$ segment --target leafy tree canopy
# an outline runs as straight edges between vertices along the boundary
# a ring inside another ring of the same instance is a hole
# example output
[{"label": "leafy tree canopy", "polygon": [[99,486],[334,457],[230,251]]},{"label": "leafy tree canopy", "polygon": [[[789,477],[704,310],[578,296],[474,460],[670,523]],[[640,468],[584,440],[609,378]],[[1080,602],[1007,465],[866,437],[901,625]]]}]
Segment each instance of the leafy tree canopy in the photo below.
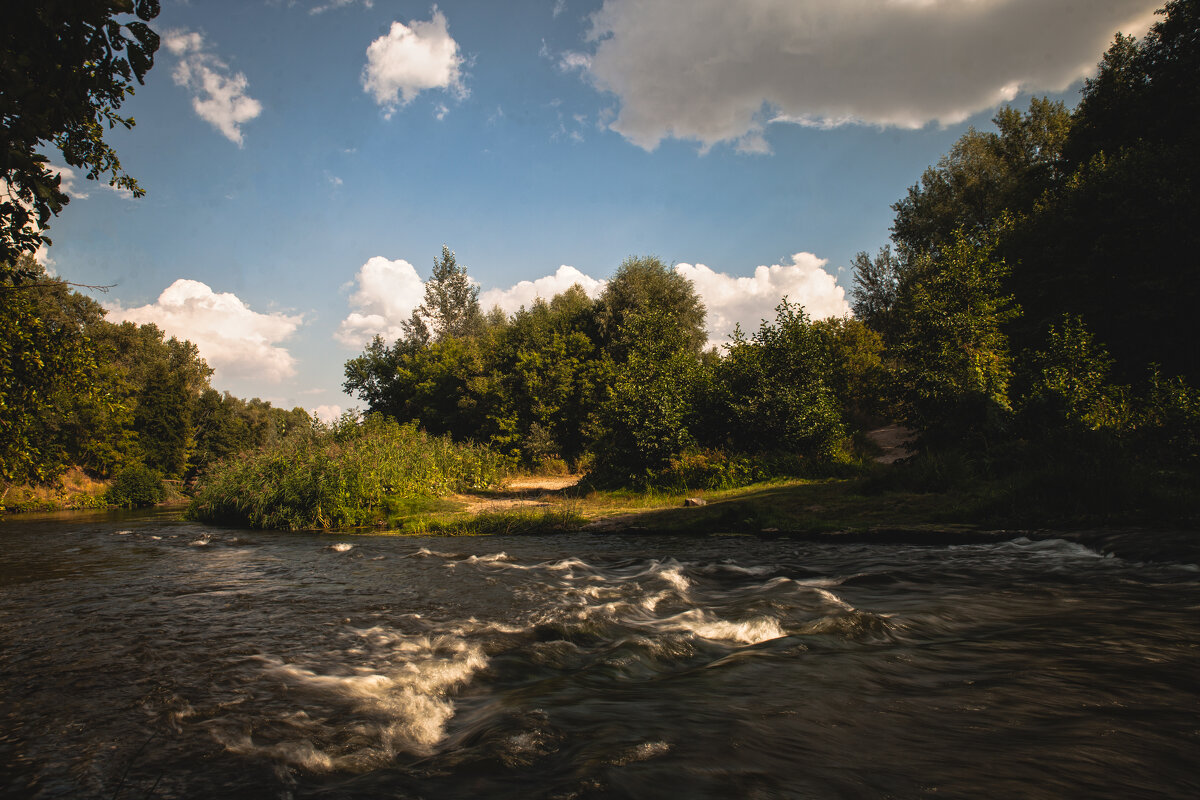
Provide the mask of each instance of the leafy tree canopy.
[{"label": "leafy tree canopy", "polygon": [[[144,193],[134,178],[124,172],[114,149],[103,140],[105,128],[134,126],[134,119],[117,114],[124,100],[133,93],[133,81],[143,83],[159,44],[159,37],[146,23],[159,15],[159,0],[39,0],[6,4],[0,38],[0,176],[0,263],[19,280],[30,280],[34,276],[20,267],[19,256],[49,241],[43,234],[51,215],[57,215],[70,200],[61,187],[61,177],[50,170],[42,149],[49,145],[59,150],[67,165],[82,169],[90,180],[110,175],[110,185],[128,189],[138,197]],[[130,14],[136,19],[120,21]]]},{"label": "leafy tree canopy", "polygon": [[597,316],[602,336],[614,358],[621,362],[633,342],[628,338],[642,328],[630,324],[632,319],[652,312],[666,315],[680,331],[687,348],[698,354],[706,341],[705,322],[706,310],[690,281],[664,264],[656,256],[632,257],[624,261],[607,285],[597,305]]}]

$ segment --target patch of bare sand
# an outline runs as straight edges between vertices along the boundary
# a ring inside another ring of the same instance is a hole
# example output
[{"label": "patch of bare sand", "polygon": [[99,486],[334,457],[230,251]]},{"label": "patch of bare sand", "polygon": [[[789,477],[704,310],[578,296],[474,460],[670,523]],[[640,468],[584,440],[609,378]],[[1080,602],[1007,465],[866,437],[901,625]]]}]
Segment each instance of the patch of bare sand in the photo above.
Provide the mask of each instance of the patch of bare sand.
[{"label": "patch of bare sand", "polygon": [[464,504],[464,511],[471,513],[482,513],[503,511],[518,508],[534,509],[551,507],[547,493],[560,491],[575,485],[581,479],[576,474],[567,476],[526,476],[509,481],[506,490],[482,495],[470,494],[458,495],[454,498]]},{"label": "patch of bare sand", "polygon": [[879,463],[890,464],[915,454],[915,449],[911,446],[915,439],[915,434],[912,430],[899,425],[893,424],[869,431],[865,435],[883,451],[873,459]]},{"label": "patch of bare sand", "polygon": [[568,475],[566,476],[531,476],[514,479],[508,483],[509,489],[514,491],[537,490],[556,491],[576,485],[582,477],[577,475]]}]

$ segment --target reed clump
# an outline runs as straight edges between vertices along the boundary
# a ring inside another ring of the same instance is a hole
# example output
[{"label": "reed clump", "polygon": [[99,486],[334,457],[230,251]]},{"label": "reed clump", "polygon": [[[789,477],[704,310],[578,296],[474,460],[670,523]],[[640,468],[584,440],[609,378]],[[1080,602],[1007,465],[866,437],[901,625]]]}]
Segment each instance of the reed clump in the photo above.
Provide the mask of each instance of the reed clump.
[{"label": "reed clump", "polygon": [[202,477],[186,516],[200,521],[268,529],[332,529],[370,526],[384,523],[388,508],[402,497],[433,497],[494,487],[505,481],[512,467],[509,459],[484,446],[453,443],[449,438],[432,436],[411,424],[401,424],[376,414],[361,422],[350,418],[296,433],[271,447],[221,462],[208,470]]}]

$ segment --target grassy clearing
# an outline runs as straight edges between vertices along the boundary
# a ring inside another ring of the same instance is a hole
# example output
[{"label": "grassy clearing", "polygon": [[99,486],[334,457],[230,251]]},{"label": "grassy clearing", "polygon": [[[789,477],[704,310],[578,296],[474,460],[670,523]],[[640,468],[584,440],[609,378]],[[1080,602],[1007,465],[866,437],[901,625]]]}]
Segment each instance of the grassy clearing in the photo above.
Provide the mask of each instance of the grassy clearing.
[{"label": "grassy clearing", "polygon": [[[797,479],[769,481],[740,488],[697,492],[594,490],[582,485],[549,490],[495,490],[456,497],[441,509],[416,509],[390,516],[386,526],[390,533],[429,535],[547,534],[585,530],[599,533],[641,530],[670,533],[744,533],[748,534],[853,532],[882,529],[971,528],[964,512],[974,500],[968,496],[871,490],[866,479],[836,479],[811,480]],[[703,497],[705,506],[685,507],[685,499]]]}]

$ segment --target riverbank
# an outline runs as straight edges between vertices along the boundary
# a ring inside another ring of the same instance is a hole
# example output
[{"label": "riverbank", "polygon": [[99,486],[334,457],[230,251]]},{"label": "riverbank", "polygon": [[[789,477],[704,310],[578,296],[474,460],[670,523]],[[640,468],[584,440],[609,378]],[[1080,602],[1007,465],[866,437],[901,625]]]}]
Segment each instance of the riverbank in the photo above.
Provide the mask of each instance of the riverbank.
[{"label": "riverbank", "polygon": [[780,479],[722,491],[694,492],[595,490],[579,478],[529,476],[511,481],[501,490],[454,495],[390,517],[377,529],[397,534],[476,535],[589,531],[599,533],[725,534],[872,542],[921,543],[988,541],[1045,531],[1066,532],[1118,529],[1193,530],[1200,524],[1195,493],[1187,492],[1190,482],[1177,479],[1152,482],[1149,491],[1112,488],[1107,480],[1081,469],[1073,484],[1064,485],[1052,476],[1037,474],[989,480],[964,476],[947,463],[882,465],[850,478]]},{"label": "riverbank", "polygon": [[104,498],[112,481],[94,479],[78,468],[71,468],[65,472],[58,483],[44,486],[28,485],[5,486],[0,494],[0,515],[16,513],[45,512],[72,510],[99,510],[109,507]]},{"label": "riverbank", "polygon": [[[78,467],[72,467],[66,471],[56,483],[48,485],[18,485],[4,487],[0,495],[0,518],[12,514],[47,513],[65,511],[100,510],[118,509],[123,506],[108,502],[110,489],[115,481],[111,479],[99,479],[91,477]],[[181,492],[182,484],[177,481],[162,481],[165,500],[154,505],[165,507],[182,507],[187,505],[189,497]]]}]

